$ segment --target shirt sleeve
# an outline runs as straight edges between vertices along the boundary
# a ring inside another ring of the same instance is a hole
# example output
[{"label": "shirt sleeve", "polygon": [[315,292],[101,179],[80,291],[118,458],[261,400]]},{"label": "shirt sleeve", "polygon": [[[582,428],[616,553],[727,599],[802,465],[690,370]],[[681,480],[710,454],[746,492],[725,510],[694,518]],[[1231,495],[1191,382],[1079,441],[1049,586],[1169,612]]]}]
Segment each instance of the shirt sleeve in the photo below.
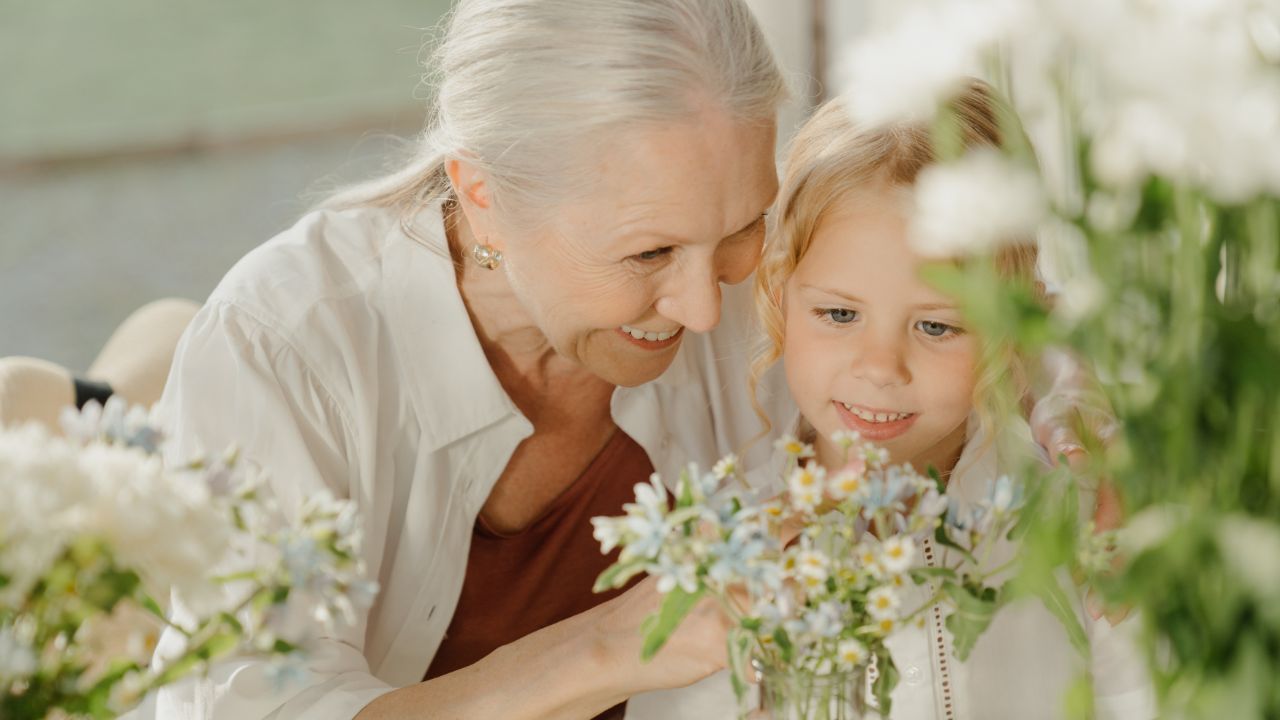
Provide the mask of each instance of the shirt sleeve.
[{"label": "shirt sleeve", "polygon": [[1140,625],[1139,618],[1132,614],[1114,626],[1105,616],[1096,620],[1086,619],[1086,629],[1089,635],[1096,712],[1099,720],[1149,720],[1157,717],[1157,703],[1145,660],[1139,649],[1137,634]]},{"label": "shirt sleeve", "polygon": [[[352,491],[358,459],[353,457],[352,431],[334,397],[282,331],[233,304],[215,302],[206,305],[194,319],[178,347],[166,388],[157,410],[171,437],[165,451],[175,460],[237,447],[241,463],[262,469],[286,516],[297,511],[306,497],[325,489],[337,497],[361,497]],[[305,677],[285,683],[268,660],[239,658],[216,663],[205,677],[190,679],[160,690],[152,700],[156,718],[226,720],[278,719],[351,720],[365,705],[393,688],[372,675],[363,652],[367,616],[361,615],[358,622],[339,636],[321,638],[307,656]],[[162,636],[156,658],[166,657],[182,647],[182,635],[171,631]],[[180,603],[174,603],[175,619],[181,620],[184,612]]]}]

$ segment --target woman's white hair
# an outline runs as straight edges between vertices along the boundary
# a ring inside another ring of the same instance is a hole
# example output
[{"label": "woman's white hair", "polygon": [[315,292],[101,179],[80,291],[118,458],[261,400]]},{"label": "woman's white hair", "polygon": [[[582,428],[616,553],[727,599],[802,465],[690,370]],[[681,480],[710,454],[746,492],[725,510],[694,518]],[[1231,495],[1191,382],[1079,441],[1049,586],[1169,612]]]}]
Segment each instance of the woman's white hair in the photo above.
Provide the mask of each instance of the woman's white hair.
[{"label": "woman's white hair", "polygon": [[426,126],[417,141],[411,161],[393,173],[337,192],[323,204],[327,207],[380,206],[415,212],[424,204],[451,192],[443,164],[447,158],[465,158],[486,172],[495,203],[506,211],[519,211],[552,206],[586,182],[584,161],[616,137],[616,130],[633,125],[690,119],[708,104],[742,121],[772,121],[788,92],[764,36],[743,0],[458,0],[430,62],[435,96]]}]

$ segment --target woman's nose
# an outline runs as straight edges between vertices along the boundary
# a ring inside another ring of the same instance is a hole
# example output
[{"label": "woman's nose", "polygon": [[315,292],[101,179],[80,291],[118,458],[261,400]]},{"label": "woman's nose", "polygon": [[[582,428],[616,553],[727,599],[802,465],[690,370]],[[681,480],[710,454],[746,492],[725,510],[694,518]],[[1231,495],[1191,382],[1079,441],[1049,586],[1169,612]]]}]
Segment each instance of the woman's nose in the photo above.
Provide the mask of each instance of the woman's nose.
[{"label": "woman's nose", "polygon": [[720,317],[722,299],[720,287],[722,276],[720,270],[713,266],[703,265],[699,267],[691,267],[674,278],[669,290],[655,302],[655,308],[661,315],[677,322],[693,332],[707,332],[717,327]]}]

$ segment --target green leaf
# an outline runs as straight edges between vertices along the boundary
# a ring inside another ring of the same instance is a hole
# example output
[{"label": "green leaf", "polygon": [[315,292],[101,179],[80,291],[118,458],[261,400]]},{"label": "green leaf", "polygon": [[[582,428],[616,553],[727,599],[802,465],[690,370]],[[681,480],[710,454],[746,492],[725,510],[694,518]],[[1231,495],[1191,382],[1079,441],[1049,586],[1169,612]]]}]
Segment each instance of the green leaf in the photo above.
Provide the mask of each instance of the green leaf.
[{"label": "green leaf", "polygon": [[944,590],[955,606],[955,610],[947,617],[945,624],[952,637],[956,657],[962,662],[967,659],[980,636],[989,626],[1002,602],[999,593],[993,588],[984,588],[960,585],[956,583],[945,583]]},{"label": "green leaf", "polygon": [[1042,601],[1047,610],[1055,616],[1063,626],[1074,648],[1084,656],[1090,653],[1088,640],[1074,607],[1070,600],[1052,572],[1039,572],[1025,575],[1018,582],[1024,589],[1028,590]]},{"label": "green leaf", "polygon": [[644,559],[635,559],[625,562],[615,563],[600,574],[593,587],[593,592],[598,593],[621,587],[627,583],[630,579],[644,570]]},{"label": "green leaf", "polygon": [[872,686],[872,691],[878,703],[878,709],[881,717],[886,718],[891,716],[892,700],[891,696],[899,681],[899,672],[887,648],[882,648],[875,654],[876,660],[877,675]]},{"label": "green leaf", "polygon": [[167,615],[154,598],[147,594],[139,598],[138,601],[142,608],[143,608],[160,619],[167,621]]},{"label": "green leaf", "polygon": [[946,525],[942,524],[935,529],[934,540],[937,544],[950,548],[959,552],[970,564],[975,566],[979,565],[978,561],[968,550],[952,540],[946,530]]},{"label": "green leaf", "polygon": [[641,627],[644,635],[641,658],[646,662],[652,659],[687,615],[705,594],[705,588],[699,588],[695,593],[689,593],[678,586],[665,596],[658,612],[647,618]]},{"label": "green leaf", "polygon": [[788,635],[784,628],[778,626],[773,633],[773,638],[780,652],[783,663],[788,663],[792,660],[793,646]]},{"label": "green leaf", "polygon": [[927,474],[934,482],[939,493],[945,494],[946,490],[946,482],[944,481],[936,467],[931,464],[927,468]]},{"label": "green leaf", "polygon": [[689,472],[686,468],[681,474],[677,487],[678,497],[676,507],[681,509],[690,507],[694,504],[693,489],[693,485],[696,480],[690,476]]},{"label": "green leaf", "polygon": [[735,629],[727,637],[729,666],[731,682],[736,698],[741,708],[748,689],[747,683],[743,678],[750,640],[750,635],[742,629]]},{"label": "green leaf", "polygon": [[926,581],[932,578],[939,578],[939,577],[951,579],[955,578],[955,572],[953,569],[944,567],[917,567],[909,569],[909,574],[918,584]]}]

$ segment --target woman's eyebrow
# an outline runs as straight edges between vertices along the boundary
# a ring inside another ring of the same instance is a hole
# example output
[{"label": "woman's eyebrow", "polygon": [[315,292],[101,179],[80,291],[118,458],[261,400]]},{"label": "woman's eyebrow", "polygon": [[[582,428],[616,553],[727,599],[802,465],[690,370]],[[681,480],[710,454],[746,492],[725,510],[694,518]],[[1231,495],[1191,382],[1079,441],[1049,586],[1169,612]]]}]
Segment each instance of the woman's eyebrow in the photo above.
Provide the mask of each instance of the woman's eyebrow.
[{"label": "woman's eyebrow", "polygon": [[738,230],[726,237],[731,237],[742,234],[752,229],[756,226],[764,222],[767,216],[767,212],[762,212],[747,224]]},{"label": "woman's eyebrow", "polygon": [[[623,233],[622,237],[628,240],[634,240],[638,238],[658,238],[669,241],[674,245],[682,245],[695,244],[692,240],[686,237],[655,229],[636,228],[637,229]],[[721,239],[731,238],[746,233],[764,221],[767,213],[762,213],[744,226]]]}]

